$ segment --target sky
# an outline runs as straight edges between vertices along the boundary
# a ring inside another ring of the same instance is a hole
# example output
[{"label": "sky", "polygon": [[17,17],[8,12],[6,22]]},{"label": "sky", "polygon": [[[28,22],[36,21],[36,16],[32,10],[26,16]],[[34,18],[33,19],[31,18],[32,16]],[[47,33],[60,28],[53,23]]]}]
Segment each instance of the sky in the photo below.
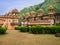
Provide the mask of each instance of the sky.
[{"label": "sky", "polygon": [[23,9],[24,8],[35,5],[39,4],[45,1],[43,0],[0,0],[0,15],[2,15],[9,12],[10,11],[15,8],[19,10],[19,11]]}]

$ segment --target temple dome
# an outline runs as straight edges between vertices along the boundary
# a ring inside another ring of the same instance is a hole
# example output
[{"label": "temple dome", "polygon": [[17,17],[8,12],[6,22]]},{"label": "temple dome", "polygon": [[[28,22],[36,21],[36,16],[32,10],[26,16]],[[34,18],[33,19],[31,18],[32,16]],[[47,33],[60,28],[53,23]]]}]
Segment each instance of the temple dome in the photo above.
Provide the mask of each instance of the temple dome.
[{"label": "temple dome", "polygon": [[53,10],[54,8],[52,5],[48,7],[49,10]]},{"label": "temple dome", "polygon": [[18,10],[16,9],[14,9],[10,12],[14,13],[18,13]]},{"label": "temple dome", "polygon": [[43,9],[39,9],[38,11],[39,13],[43,13]]},{"label": "temple dome", "polygon": [[27,13],[25,15],[27,16],[31,14]]},{"label": "temple dome", "polygon": [[37,12],[33,11],[30,11],[32,12],[29,14],[33,15]]},{"label": "temple dome", "polygon": [[22,16],[25,16],[25,14],[22,14]]}]

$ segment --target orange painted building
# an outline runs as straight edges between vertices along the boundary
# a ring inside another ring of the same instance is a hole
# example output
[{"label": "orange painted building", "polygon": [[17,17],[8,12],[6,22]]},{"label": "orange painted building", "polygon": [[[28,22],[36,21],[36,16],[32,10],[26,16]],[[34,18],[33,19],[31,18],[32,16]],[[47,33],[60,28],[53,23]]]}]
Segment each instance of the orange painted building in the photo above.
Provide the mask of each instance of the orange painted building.
[{"label": "orange painted building", "polygon": [[13,9],[12,11],[4,15],[0,15],[0,25],[7,27],[7,29],[12,30],[17,26],[18,26],[18,18],[17,13],[18,15],[18,10],[17,9]]},{"label": "orange painted building", "polygon": [[[45,14],[43,12],[44,12],[43,9],[39,9],[38,12],[33,11],[29,13],[26,13],[26,14],[21,15],[19,18],[17,14],[18,14],[18,10],[17,9],[14,9],[10,12],[4,15],[0,15],[0,25],[7,27],[7,29],[12,30],[17,26],[18,26],[18,24],[22,25],[23,26],[37,25],[38,23],[39,25],[54,25],[55,23],[59,23],[60,22],[60,13],[57,13],[53,11],[54,9],[53,6],[49,6],[48,10],[50,11],[47,14]],[[21,20],[21,21],[20,20]],[[20,21],[20,22],[19,21]],[[21,24],[20,23],[21,23]]]}]

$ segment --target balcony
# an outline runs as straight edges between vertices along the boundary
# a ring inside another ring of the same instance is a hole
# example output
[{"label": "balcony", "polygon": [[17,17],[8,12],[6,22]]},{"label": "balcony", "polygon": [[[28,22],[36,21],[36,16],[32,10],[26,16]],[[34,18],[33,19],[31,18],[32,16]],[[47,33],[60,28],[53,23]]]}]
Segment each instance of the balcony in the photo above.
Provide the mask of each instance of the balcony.
[{"label": "balcony", "polygon": [[18,25],[18,23],[14,22],[12,22],[11,25]]}]

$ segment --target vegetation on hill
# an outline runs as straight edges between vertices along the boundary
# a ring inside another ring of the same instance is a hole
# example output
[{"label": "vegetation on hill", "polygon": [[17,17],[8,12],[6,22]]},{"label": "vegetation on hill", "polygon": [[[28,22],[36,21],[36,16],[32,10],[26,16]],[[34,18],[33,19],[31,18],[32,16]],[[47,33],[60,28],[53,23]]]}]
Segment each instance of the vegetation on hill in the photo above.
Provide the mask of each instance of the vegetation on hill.
[{"label": "vegetation on hill", "polygon": [[37,5],[31,6],[29,8],[25,8],[19,12],[19,15],[22,15],[24,13],[30,13],[32,11],[36,11],[41,8],[44,10],[44,13],[48,13],[48,8],[51,4],[54,8],[55,13],[56,12],[60,12],[60,0],[46,0],[42,3]]}]

